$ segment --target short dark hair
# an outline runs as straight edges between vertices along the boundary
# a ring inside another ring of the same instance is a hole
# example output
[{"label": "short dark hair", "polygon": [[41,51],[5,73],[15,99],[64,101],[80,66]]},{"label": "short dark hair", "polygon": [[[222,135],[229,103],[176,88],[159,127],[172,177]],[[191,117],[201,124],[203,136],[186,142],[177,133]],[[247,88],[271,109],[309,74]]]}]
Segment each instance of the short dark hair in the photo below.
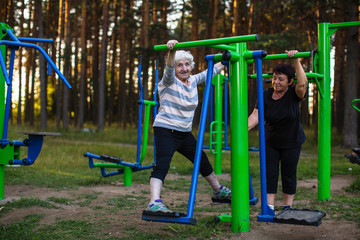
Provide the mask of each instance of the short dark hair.
[{"label": "short dark hair", "polygon": [[277,73],[278,74],[282,73],[288,76],[288,81],[290,84],[291,80],[291,79],[295,78],[295,71],[294,67],[290,64],[286,64],[282,63],[284,64],[279,64],[274,67],[273,69],[273,73]]}]

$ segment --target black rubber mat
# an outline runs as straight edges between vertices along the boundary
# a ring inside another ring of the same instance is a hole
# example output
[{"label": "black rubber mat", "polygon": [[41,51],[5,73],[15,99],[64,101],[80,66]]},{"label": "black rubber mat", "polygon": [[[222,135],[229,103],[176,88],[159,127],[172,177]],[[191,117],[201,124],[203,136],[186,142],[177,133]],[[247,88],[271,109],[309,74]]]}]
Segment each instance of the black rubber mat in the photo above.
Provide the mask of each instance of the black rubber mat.
[{"label": "black rubber mat", "polygon": [[214,197],[212,197],[212,202],[221,203],[231,203],[231,200],[229,199],[218,199]]},{"label": "black rubber mat", "polygon": [[302,225],[315,226],[319,226],[321,223],[321,219],[327,215],[323,212],[318,210],[304,209],[287,209],[274,216],[274,222],[280,223],[293,224]]},{"label": "black rubber mat", "polygon": [[171,212],[167,213],[161,212],[156,212],[143,210],[143,216],[155,216],[172,217],[185,217],[186,215],[186,214],[179,212]]}]

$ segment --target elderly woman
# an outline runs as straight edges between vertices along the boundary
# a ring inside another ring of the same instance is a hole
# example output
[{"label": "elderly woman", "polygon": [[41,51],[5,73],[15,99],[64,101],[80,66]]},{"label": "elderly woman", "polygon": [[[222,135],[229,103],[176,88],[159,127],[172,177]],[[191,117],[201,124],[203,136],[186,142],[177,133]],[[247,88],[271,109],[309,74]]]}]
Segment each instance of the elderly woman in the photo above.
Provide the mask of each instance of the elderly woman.
[{"label": "elderly woman", "polygon": [[[297,166],[301,150],[301,146],[305,139],[305,135],[300,122],[300,111],[299,107],[300,101],[304,98],[307,91],[308,81],[299,58],[294,59],[295,70],[291,64],[278,64],[273,70],[272,88],[268,89],[264,92],[265,141],[266,159],[267,191],[267,202],[270,208],[274,211],[275,197],[277,190],[279,171],[279,163],[281,162],[282,189],[283,193],[283,209],[291,208],[296,190],[296,186],[297,182],[296,177]],[[254,128],[258,123],[258,111],[257,105],[248,119],[248,130]],[[287,51],[289,57],[292,57],[299,51],[295,50]],[[297,84],[292,87],[296,72]]]},{"label": "elderly woman", "polygon": [[[156,156],[156,162],[151,173],[150,180],[150,201],[145,211],[165,213],[173,213],[163,203],[160,197],[162,187],[169,168],[173,154],[177,151],[187,158],[192,162],[194,162],[196,147],[196,140],[191,132],[193,119],[195,110],[198,104],[198,96],[197,85],[205,82],[207,73],[207,70],[195,75],[189,75],[194,66],[193,56],[188,52],[181,50],[176,52],[173,48],[177,41],[170,39],[167,43],[168,52],[166,68],[164,75],[158,86],[160,104],[159,111],[153,125],[155,138]],[[213,198],[222,201],[231,201],[231,191],[227,188],[219,184],[212,167],[205,153],[202,151],[200,167],[200,172],[210,185],[213,191]],[[220,63],[215,64],[213,75],[215,75],[225,67]]]}]

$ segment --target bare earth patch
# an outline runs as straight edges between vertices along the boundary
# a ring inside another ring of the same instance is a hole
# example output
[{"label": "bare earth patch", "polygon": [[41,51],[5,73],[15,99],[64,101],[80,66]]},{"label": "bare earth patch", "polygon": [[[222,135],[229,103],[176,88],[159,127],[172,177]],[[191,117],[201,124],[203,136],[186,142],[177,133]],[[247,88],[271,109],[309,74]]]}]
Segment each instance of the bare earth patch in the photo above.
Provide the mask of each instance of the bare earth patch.
[{"label": "bare earth patch", "polygon": [[[148,200],[149,190],[148,184],[134,184],[130,187],[124,187],[121,183],[115,182],[111,185],[100,185],[88,187],[80,187],[76,190],[71,190],[67,189],[61,190],[23,185],[5,186],[5,199],[0,202],[0,204],[22,198],[34,197],[49,202],[49,198],[62,199],[69,199],[70,203],[62,203],[50,202],[59,207],[56,209],[51,209],[39,207],[24,208],[11,211],[4,215],[0,219],[0,225],[6,225],[21,221],[29,214],[44,214],[44,217],[39,224],[46,225],[50,225],[55,223],[58,219],[69,220],[84,220],[94,222],[104,221],[109,222],[109,225],[100,236],[104,236],[104,232],[111,236],[123,237],[127,236],[126,230],[130,227],[136,226],[136,229],[146,233],[150,233],[167,231],[171,231],[171,226],[166,223],[158,223],[143,221],[141,219],[142,210],[145,208]],[[231,233],[231,239],[246,239],[251,240],[268,239],[281,240],[290,239],[294,240],[301,239],[360,239],[360,227],[354,222],[330,220],[325,217],[319,227],[300,226],[294,225],[257,222],[255,214],[250,217],[250,232],[242,233]],[[188,201],[188,193],[169,188],[165,184],[164,194],[164,198],[169,207],[176,206]],[[351,184],[355,180],[350,176],[336,176],[331,179],[331,189],[332,193],[346,194],[343,189]],[[212,206],[209,194],[205,194],[206,190],[199,187],[196,197],[196,207]],[[124,201],[137,202],[130,207],[124,210],[120,208],[112,209],[114,205],[110,200],[119,198],[119,196],[124,197]],[[315,193],[317,190],[317,179],[308,179],[303,181],[298,181],[298,186],[312,189]],[[214,213],[198,212],[195,210],[194,217],[199,219],[206,216],[215,216]],[[180,177],[187,178],[183,176],[169,175],[167,179],[175,180]],[[97,197],[90,200],[87,204],[83,204],[89,195]],[[220,179],[230,180],[228,175],[221,175]],[[219,215],[227,212],[221,212],[221,208],[218,204],[215,208],[219,208]]]}]

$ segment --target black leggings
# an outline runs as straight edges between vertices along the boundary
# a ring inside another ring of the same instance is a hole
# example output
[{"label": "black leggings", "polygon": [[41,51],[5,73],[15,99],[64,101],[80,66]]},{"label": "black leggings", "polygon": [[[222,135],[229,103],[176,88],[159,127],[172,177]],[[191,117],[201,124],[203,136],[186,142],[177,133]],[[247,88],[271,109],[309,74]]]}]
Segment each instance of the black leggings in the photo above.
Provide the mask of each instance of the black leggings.
[{"label": "black leggings", "polygon": [[[191,132],[182,132],[159,127],[154,127],[154,131],[156,152],[156,162],[151,173],[151,178],[156,178],[162,180],[163,182],[168,172],[173,154],[177,151],[181,154],[187,158],[193,163],[195,158],[196,148],[196,140]],[[204,151],[202,151],[200,166],[200,172],[203,177],[209,176],[213,171],[213,169]]]},{"label": "black leggings", "polygon": [[282,187],[283,193],[291,195],[296,193],[296,189],[297,181],[296,177],[297,167],[301,150],[301,145],[297,147],[293,148],[285,149],[276,148],[266,145],[266,165],[267,187],[267,193],[273,194],[277,193],[277,189],[279,172],[279,164],[281,160],[281,167]]}]

